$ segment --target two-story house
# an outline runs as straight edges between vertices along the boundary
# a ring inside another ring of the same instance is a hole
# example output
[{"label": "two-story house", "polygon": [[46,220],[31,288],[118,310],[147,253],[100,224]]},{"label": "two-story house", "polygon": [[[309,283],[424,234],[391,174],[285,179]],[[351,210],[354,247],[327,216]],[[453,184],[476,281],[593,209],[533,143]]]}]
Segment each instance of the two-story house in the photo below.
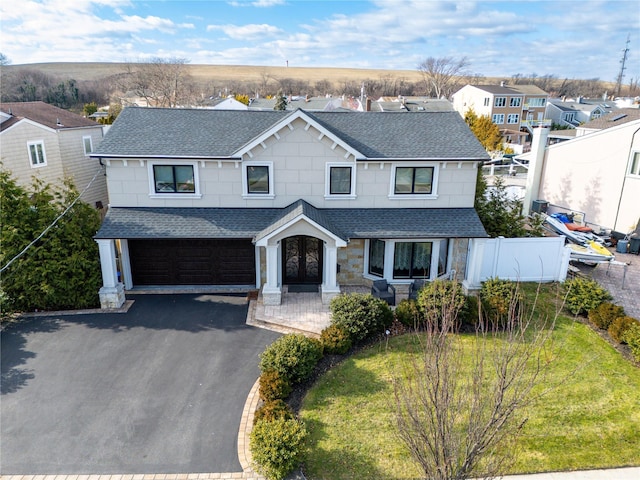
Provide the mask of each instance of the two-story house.
[{"label": "two-story house", "polygon": [[599,100],[596,101],[586,100],[580,97],[575,101],[568,101],[561,99],[550,99],[547,103],[545,118],[560,126],[565,127],[575,128],[582,124],[595,120],[617,109],[615,105],[606,103]]},{"label": "two-story house", "polygon": [[61,186],[65,178],[71,178],[80,192],[90,185],[80,199],[101,209],[106,207],[108,203],[106,180],[102,173],[97,174],[101,169],[99,162],[89,156],[99,145],[103,137],[103,126],[76,114],[42,102],[13,102],[0,104],[0,135],[1,147],[0,154],[3,167],[10,171],[18,184],[27,187],[31,184],[34,177],[46,183]]},{"label": "two-story house", "polygon": [[548,97],[547,93],[535,85],[506,85],[503,81],[500,85],[466,85],[453,95],[453,108],[463,117],[471,108],[479,116],[489,116],[495,124],[499,126],[505,142],[517,150],[518,145],[523,146],[530,142],[532,131],[532,124],[543,121],[545,117],[545,109]]},{"label": "two-story house", "polygon": [[260,290],[265,304],[280,304],[283,289],[290,285],[317,286],[325,303],[340,292],[340,285],[368,285],[381,278],[406,289],[414,279],[432,279],[455,270],[459,278],[464,278],[469,240],[487,235],[473,207],[477,169],[489,157],[457,112],[402,113],[275,111],[238,111],[175,109],[127,108],[122,112],[93,156],[105,163],[111,205],[96,239],[99,243],[104,285],[100,293],[102,306],[115,306],[124,302],[124,290],[151,285],[221,285]]}]

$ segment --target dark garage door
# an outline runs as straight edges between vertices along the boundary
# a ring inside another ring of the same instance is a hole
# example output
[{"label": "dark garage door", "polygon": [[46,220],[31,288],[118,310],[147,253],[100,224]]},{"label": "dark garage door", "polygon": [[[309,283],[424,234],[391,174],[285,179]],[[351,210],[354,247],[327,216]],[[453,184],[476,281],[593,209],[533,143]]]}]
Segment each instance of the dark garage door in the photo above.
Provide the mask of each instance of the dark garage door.
[{"label": "dark garage door", "polygon": [[128,240],[133,281],[133,285],[255,285],[255,250],[251,240],[245,239],[219,240],[203,239],[182,239],[178,240]]}]

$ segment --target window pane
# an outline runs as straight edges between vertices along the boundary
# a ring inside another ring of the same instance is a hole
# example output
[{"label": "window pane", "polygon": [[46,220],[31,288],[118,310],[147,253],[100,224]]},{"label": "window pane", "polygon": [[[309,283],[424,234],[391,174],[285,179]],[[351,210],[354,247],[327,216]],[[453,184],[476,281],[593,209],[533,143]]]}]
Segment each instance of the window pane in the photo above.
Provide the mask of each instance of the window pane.
[{"label": "window pane", "polygon": [[448,249],[449,243],[448,238],[440,241],[439,249],[438,270],[438,276],[442,275],[446,273],[448,254]]},{"label": "window pane", "polygon": [[635,153],[632,160],[631,167],[629,173],[635,175],[640,175],[640,153]]},{"label": "window pane", "polygon": [[412,193],[413,173],[413,167],[396,167],[395,188],[394,193],[399,194],[403,194]]},{"label": "window pane", "polygon": [[193,168],[192,166],[174,166],[175,174],[176,188],[177,192],[186,193],[195,193],[195,186]]},{"label": "window pane", "polygon": [[173,174],[173,166],[167,166],[153,165],[154,173],[155,187],[156,193],[168,193],[176,191],[174,179]]},{"label": "window pane", "polygon": [[248,193],[269,193],[269,189],[268,166],[247,166],[247,177]]},{"label": "window pane", "polygon": [[431,193],[432,189],[432,180],[433,168],[429,167],[430,168],[415,168],[415,180],[414,193]]},{"label": "window pane", "polygon": [[42,164],[43,163],[45,162],[43,150],[43,145],[40,143],[39,142],[36,146],[38,155],[38,163]]},{"label": "window pane", "polygon": [[351,194],[351,167],[330,167],[330,194]]},{"label": "window pane", "polygon": [[29,146],[31,161],[31,162],[33,165],[37,165],[38,164],[38,160],[36,146],[37,145],[33,144]]},{"label": "window pane", "polygon": [[369,256],[369,273],[373,275],[383,276],[384,268],[384,260],[385,242],[378,239],[370,239]]},{"label": "window pane", "polygon": [[411,267],[412,243],[395,243],[394,250],[394,263],[393,278],[410,278]]},{"label": "window pane", "polygon": [[431,253],[432,245],[430,242],[414,243],[413,246],[413,259],[411,273],[411,278],[430,278]]}]

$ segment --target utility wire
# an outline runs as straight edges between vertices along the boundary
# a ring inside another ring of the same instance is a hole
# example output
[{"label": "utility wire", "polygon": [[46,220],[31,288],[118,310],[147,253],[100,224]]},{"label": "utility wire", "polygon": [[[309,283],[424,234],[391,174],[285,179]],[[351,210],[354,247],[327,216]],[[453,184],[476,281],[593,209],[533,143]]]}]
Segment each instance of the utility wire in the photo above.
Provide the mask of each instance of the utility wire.
[{"label": "utility wire", "polygon": [[52,228],[56,225],[59,220],[78,202],[82,196],[89,188],[98,176],[99,174],[103,172],[103,168],[101,167],[83,190],[73,202],[43,231],[19,253],[8,262],[5,266],[0,269],[0,273],[4,272],[9,266],[21,257],[35,244]]}]

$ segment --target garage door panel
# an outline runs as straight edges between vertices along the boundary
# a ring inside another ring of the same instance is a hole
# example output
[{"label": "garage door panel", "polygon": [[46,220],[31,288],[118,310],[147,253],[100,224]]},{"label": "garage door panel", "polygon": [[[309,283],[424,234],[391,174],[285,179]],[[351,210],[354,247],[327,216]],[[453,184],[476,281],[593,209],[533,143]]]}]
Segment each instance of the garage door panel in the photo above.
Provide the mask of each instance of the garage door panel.
[{"label": "garage door panel", "polygon": [[133,280],[134,285],[246,285],[255,283],[255,248],[249,239],[220,240],[204,239],[182,239],[178,240],[128,240]]}]

